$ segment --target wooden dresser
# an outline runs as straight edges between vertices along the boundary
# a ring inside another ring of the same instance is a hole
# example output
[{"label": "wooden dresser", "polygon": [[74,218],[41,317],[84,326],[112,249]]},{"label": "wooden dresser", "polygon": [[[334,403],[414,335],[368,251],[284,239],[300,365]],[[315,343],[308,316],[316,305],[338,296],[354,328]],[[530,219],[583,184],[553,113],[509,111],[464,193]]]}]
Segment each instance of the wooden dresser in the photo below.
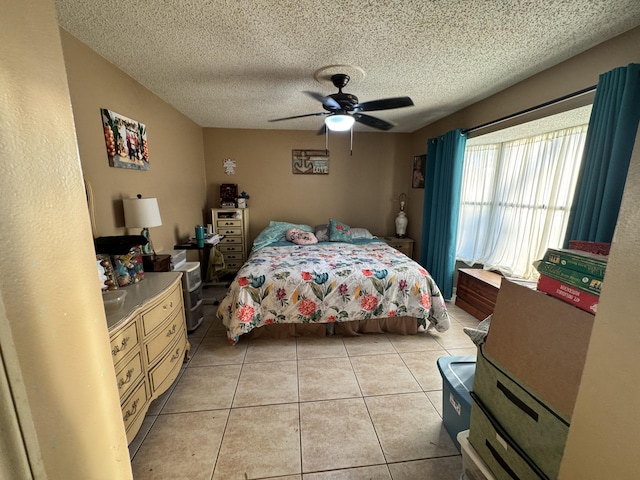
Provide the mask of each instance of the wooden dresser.
[{"label": "wooden dresser", "polygon": [[249,209],[229,208],[214,208],[212,211],[212,223],[214,232],[223,236],[216,248],[223,254],[226,268],[230,273],[237,272],[242,266],[248,257],[249,249],[248,238],[249,216]]},{"label": "wooden dresser", "polygon": [[115,378],[119,391],[123,418],[128,442],[132,441],[139,429],[151,402],[168,389],[176,379],[189,350],[183,304],[181,277],[181,272],[171,272],[161,273],[145,272],[144,279],[138,283],[125,287],[127,294],[123,308],[118,312],[107,315],[112,354],[115,370]]},{"label": "wooden dresser", "polygon": [[503,277],[496,273],[481,269],[459,269],[455,304],[478,319],[483,320],[493,312],[501,282]]}]

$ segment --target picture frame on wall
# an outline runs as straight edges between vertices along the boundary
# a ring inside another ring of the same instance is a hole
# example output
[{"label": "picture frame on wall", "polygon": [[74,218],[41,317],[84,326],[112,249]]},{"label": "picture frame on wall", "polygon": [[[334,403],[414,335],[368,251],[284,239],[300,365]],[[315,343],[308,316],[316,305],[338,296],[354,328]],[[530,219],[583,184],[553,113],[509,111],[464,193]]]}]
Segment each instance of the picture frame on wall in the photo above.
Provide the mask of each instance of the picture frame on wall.
[{"label": "picture frame on wall", "polygon": [[109,165],[116,168],[124,168],[140,170],[149,170],[149,162],[148,147],[146,133],[146,125],[104,108],[101,108],[101,114]]},{"label": "picture frame on wall", "polygon": [[414,156],[413,160],[412,181],[412,188],[424,188],[425,180],[426,154],[422,155]]}]

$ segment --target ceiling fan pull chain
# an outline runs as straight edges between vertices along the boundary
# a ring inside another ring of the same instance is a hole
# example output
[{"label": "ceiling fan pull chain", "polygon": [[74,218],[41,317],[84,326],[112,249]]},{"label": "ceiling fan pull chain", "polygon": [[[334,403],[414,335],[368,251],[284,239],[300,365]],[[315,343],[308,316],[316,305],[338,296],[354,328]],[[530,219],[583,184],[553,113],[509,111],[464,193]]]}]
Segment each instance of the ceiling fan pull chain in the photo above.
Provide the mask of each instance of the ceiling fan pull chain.
[{"label": "ceiling fan pull chain", "polygon": [[353,144],[353,126],[350,130],[350,156],[352,156]]},{"label": "ceiling fan pull chain", "polygon": [[327,155],[328,153],[328,133],[329,129],[327,128],[325,128],[325,149]]}]

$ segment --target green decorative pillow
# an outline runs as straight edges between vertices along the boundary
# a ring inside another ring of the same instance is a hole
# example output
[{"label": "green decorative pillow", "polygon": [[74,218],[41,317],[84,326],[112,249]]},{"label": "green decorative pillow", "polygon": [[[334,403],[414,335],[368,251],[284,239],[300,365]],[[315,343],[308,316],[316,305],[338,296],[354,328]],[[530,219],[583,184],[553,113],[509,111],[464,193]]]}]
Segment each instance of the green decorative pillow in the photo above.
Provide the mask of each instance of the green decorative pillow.
[{"label": "green decorative pillow", "polygon": [[333,242],[343,242],[352,243],[352,237],[351,230],[349,226],[341,222],[337,221],[333,219],[330,219],[329,226],[329,240]]}]

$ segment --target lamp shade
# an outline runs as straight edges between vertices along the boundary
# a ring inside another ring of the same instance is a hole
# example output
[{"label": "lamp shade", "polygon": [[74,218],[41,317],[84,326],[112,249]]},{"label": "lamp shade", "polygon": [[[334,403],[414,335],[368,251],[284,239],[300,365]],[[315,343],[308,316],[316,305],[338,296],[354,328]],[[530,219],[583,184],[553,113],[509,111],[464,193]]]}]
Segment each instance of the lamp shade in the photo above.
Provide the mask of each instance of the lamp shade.
[{"label": "lamp shade", "polygon": [[162,225],[158,204],[156,198],[134,198],[132,199],[123,199],[124,212],[125,218],[125,226],[128,228],[142,228],[153,227]]},{"label": "lamp shade", "polygon": [[325,124],[328,129],[332,131],[345,131],[350,130],[356,120],[352,116],[348,115],[339,115],[332,115],[325,118]]}]

